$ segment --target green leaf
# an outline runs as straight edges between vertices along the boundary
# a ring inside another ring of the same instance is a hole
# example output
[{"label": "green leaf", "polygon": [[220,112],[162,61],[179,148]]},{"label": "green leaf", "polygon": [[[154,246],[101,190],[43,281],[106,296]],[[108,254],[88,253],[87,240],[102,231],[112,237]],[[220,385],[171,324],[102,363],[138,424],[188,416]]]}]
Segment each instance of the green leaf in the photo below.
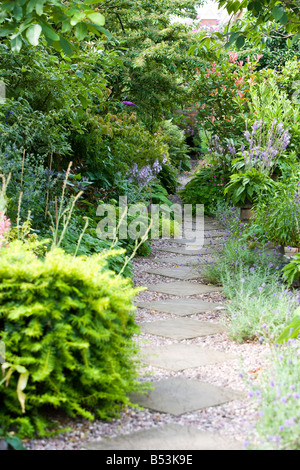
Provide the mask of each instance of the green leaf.
[{"label": "green leaf", "polygon": [[85,17],[86,16],[84,12],[77,11],[79,12],[76,12],[70,21],[70,23],[73,27],[74,26],[81,22]]},{"label": "green leaf", "polygon": [[[297,338],[299,334],[300,330],[300,316],[296,315],[293,319],[289,326],[283,331],[277,340],[279,344],[283,343],[289,340],[290,339]],[[299,308],[295,311],[299,313]]]},{"label": "green leaf", "polygon": [[88,32],[88,30],[86,24],[82,23],[77,23],[75,27],[75,35],[79,41],[83,40],[86,36]]},{"label": "green leaf", "polygon": [[107,36],[109,40],[113,38],[113,36],[109,31],[102,27],[95,24],[90,23],[86,23],[88,30],[92,32],[94,34],[100,36],[98,35],[103,34]]},{"label": "green leaf", "polygon": [[38,16],[44,15],[43,14],[43,9],[45,1],[46,0],[37,0],[36,3],[35,9]]},{"label": "green leaf", "polygon": [[193,44],[195,45],[191,46],[187,53],[189,55],[193,55],[196,50],[198,47],[198,45],[197,44]]},{"label": "green leaf", "polygon": [[288,20],[288,17],[285,12],[283,15],[279,20],[279,22],[283,25],[287,24]]},{"label": "green leaf", "polygon": [[16,5],[14,9],[14,16],[17,21],[20,21],[23,17],[23,8],[21,7],[22,6]]},{"label": "green leaf", "polygon": [[43,22],[39,22],[42,28],[42,30],[46,37],[53,41],[59,41],[60,39],[59,35],[49,26],[47,25]]},{"label": "green leaf", "polygon": [[99,26],[104,26],[105,22],[105,18],[102,14],[95,12],[93,13],[89,13],[88,16],[91,21],[95,24]]},{"label": "green leaf", "polygon": [[271,15],[272,13],[273,18],[277,21],[280,20],[285,12],[283,8],[279,6],[275,6],[272,10]]},{"label": "green leaf", "polygon": [[72,27],[70,23],[69,19],[66,19],[62,24],[62,30],[61,28],[62,33],[70,32],[72,29]]},{"label": "green leaf", "polygon": [[36,24],[29,27],[26,32],[26,36],[30,44],[34,45],[32,46],[37,46],[39,42],[39,40],[42,30],[41,26],[38,24]]},{"label": "green leaf", "polygon": [[27,5],[26,8],[26,13],[28,14],[32,13],[36,5],[36,1],[38,0],[30,0]]},{"label": "green leaf", "polygon": [[13,27],[9,27],[9,26],[5,28],[1,28],[0,31],[0,37],[4,37],[10,35],[8,34],[12,34],[15,30],[15,28]]},{"label": "green leaf", "polygon": [[9,446],[15,450],[26,450],[26,449],[23,445],[21,439],[17,436],[11,436],[13,437],[8,437],[7,436],[6,441],[9,445]]},{"label": "green leaf", "polygon": [[60,41],[59,41],[61,46],[63,50],[66,55],[71,56],[73,54],[73,50],[71,45],[69,41],[62,37],[60,37]]},{"label": "green leaf", "polygon": [[243,47],[245,43],[245,37],[241,35],[237,38],[236,43],[236,44],[239,49]]},{"label": "green leaf", "polygon": [[23,413],[25,413],[25,399],[26,397],[23,391],[26,388],[29,376],[29,373],[27,372],[20,374],[17,386],[17,391],[18,399],[20,403],[21,407]]},{"label": "green leaf", "polygon": [[75,73],[78,78],[84,78],[84,72],[83,72],[80,70],[76,70],[76,72]]},{"label": "green leaf", "polygon": [[11,39],[11,48],[13,52],[20,52],[23,43],[21,35],[19,34]]}]

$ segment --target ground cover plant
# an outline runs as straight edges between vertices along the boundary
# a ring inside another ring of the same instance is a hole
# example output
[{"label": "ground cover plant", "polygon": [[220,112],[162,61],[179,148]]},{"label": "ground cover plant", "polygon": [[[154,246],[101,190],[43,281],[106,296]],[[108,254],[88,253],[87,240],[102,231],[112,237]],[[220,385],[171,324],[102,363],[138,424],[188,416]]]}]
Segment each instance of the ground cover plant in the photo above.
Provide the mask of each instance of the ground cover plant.
[{"label": "ground cover plant", "polygon": [[299,382],[299,340],[293,339],[283,347],[274,347],[269,357],[270,363],[269,369],[262,370],[258,380],[249,384],[250,391],[249,394],[256,407],[258,416],[257,424],[248,438],[245,444],[245,448],[249,450],[299,450],[299,424],[300,420],[299,411],[299,399],[300,395]]},{"label": "ground cover plant", "polygon": [[255,377],[249,378],[249,373],[242,369],[241,373],[249,390],[249,396],[253,401],[257,414],[257,420],[245,443],[245,450],[294,450],[299,448],[298,430],[299,422],[299,403],[300,399],[299,386],[299,333],[300,329],[299,312],[299,293],[288,288],[294,278],[295,266],[299,266],[299,258],[296,254],[289,263],[284,259],[282,250],[258,234],[254,225],[241,222],[235,207],[229,206],[225,200],[215,213],[227,231],[226,239],[222,250],[216,253],[216,261],[208,261],[200,258],[199,265],[202,275],[208,282],[222,285],[224,294],[227,298],[225,323],[233,340],[239,342],[251,341],[268,344],[269,348],[266,365],[256,371]]}]

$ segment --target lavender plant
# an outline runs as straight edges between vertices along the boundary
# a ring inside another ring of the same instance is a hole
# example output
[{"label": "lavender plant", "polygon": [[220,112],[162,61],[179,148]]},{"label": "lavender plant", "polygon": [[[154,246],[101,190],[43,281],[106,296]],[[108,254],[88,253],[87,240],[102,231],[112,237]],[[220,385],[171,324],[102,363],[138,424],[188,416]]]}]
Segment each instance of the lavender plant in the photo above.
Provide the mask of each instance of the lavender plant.
[{"label": "lavender plant", "polygon": [[269,359],[270,367],[265,368],[257,381],[247,379],[246,374],[243,374],[250,387],[249,397],[255,402],[258,418],[254,428],[249,434],[245,445],[247,450],[299,450],[300,440],[300,366],[300,357],[299,340],[292,339],[284,346],[276,346],[271,352]]},{"label": "lavender plant", "polygon": [[211,162],[221,169],[222,172],[226,174],[231,173],[231,168],[233,160],[236,156],[236,147],[237,143],[232,139],[226,139],[224,143],[220,141],[219,135],[213,135],[209,141],[208,153],[209,153]]},{"label": "lavender plant", "polygon": [[155,180],[156,176],[159,174],[162,169],[162,165],[166,162],[166,158],[164,158],[161,164],[158,159],[157,159],[152,166],[148,165],[144,166],[139,169],[137,164],[135,163],[131,169],[129,173],[129,182],[136,183],[140,190],[148,185]]},{"label": "lavender plant", "polygon": [[238,170],[252,171],[254,169],[268,175],[272,174],[277,163],[290,143],[290,135],[289,130],[284,127],[283,123],[274,119],[271,126],[267,129],[261,118],[260,120],[256,120],[252,126],[252,132],[246,130],[244,134],[246,140],[248,144],[248,150],[243,143],[240,150],[238,159],[234,160],[232,165],[233,169]]}]

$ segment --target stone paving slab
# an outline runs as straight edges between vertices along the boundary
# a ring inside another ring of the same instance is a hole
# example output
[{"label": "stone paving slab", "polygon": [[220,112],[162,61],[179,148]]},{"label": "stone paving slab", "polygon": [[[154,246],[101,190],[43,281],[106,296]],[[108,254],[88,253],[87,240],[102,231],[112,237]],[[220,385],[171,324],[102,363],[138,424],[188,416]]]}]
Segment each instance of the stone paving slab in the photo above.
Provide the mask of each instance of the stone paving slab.
[{"label": "stone paving slab", "polygon": [[218,248],[217,246],[212,246],[208,245],[204,246],[196,246],[196,248],[193,244],[190,248],[186,245],[182,244],[182,246],[174,244],[174,246],[159,247],[155,248],[159,251],[168,252],[181,255],[192,256],[199,255],[200,253],[204,255],[209,254],[215,253],[215,251],[219,249]]},{"label": "stone paving slab", "polygon": [[236,356],[229,353],[225,353],[220,351],[209,350],[193,344],[175,343],[174,344],[157,347],[152,346],[144,348],[140,353],[140,358],[143,363],[158,368],[178,372],[186,369],[199,367],[214,364],[220,363],[236,359]]},{"label": "stone paving slab", "polygon": [[145,408],[164,413],[168,413],[175,416],[179,416],[183,414],[223,404],[243,397],[242,393],[231,389],[222,388],[203,382],[182,378],[168,378],[153,383],[154,389],[149,391],[146,395],[134,394],[130,396],[131,402]]},{"label": "stone paving slab", "polygon": [[243,450],[242,443],[219,435],[203,431],[190,426],[184,426],[176,424],[168,424],[163,426],[156,426],[149,429],[143,429],[139,431],[124,435],[110,438],[104,438],[99,441],[91,441],[83,443],[82,447],[87,450],[155,450],[223,450]]},{"label": "stone paving slab", "polygon": [[136,307],[145,308],[154,311],[163,313],[167,313],[182,317],[183,316],[193,315],[218,310],[225,310],[225,307],[219,304],[211,302],[203,301],[192,299],[182,299],[169,300],[156,301],[144,302],[135,302]]},{"label": "stone paving slab", "polygon": [[172,256],[168,256],[160,258],[153,259],[153,262],[157,263],[161,263],[172,264],[179,266],[189,266],[193,267],[195,266],[199,266],[199,261],[203,261],[212,262],[216,260],[217,259],[210,254],[207,255],[191,256],[184,255]]},{"label": "stone paving slab", "polygon": [[183,223],[182,226],[183,231],[187,230],[191,231],[192,230],[204,231],[206,233],[213,231],[222,231],[226,232],[223,229],[216,224],[212,224],[204,225],[204,227],[195,223],[186,222],[188,223]]},{"label": "stone paving slab", "polygon": [[191,280],[200,279],[201,277],[200,272],[195,269],[190,269],[192,268],[185,266],[180,267],[161,268],[151,269],[146,269],[145,272],[165,277],[168,277],[183,280]]},{"label": "stone paving slab", "polygon": [[222,290],[223,287],[206,285],[198,283],[191,283],[187,281],[173,281],[175,282],[170,282],[155,284],[153,284],[146,286],[148,291],[153,292],[173,295],[181,297],[197,295],[203,294],[211,292],[217,292]]},{"label": "stone paving slab", "polygon": [[215,233],[221,233],[225,235],[229,233],[227,231],[222,227],[217,224],[215,224],[201,225],[201,221],[198,225],[195,222],[191,223],[190,221],[186,222],[183,220],[181,226],[183,230],[191,230],[199,232],[210,233],[214,234]]},{"label": "stone paving slab", "polygon": [[181,245],[186,245],[190,244],[193,248],[200,247],[200,248],[204,246],[205,248],[208,244],[213,246],[219,244],[221,244],[225,239],[220,237],[218,238],[208,238],[210,237],[203,238],[203,244],[201,244],[200,240],[198,243],[197,241],[194,234],[193,233],[190,237],[184,238],[170,238],[169,241],[173,243],[177,243]]},{"label": "stone paving slab", "polygon": [[[155,262],[160,263],[175,264],[179,266],[181,265],[185,266],[190,265],[188,266],[193,266],[197,265],[199,261],[199,257],[197,256],[192,256],[181,255],[171,257],[173,256],[158,258],[152,260]],[[213,259],[215,258],[210,257]]]},{"label": "stone paving slab", "polygon": [[208,336],[224,332],[225,328],[221,325],[210,322],[205,322],[184,318],[174,318],[174,319],[150,322],[144,323],[140,326],[143,333],[170,338],[176,340],[181,340],[190,339],[203,336]]}]

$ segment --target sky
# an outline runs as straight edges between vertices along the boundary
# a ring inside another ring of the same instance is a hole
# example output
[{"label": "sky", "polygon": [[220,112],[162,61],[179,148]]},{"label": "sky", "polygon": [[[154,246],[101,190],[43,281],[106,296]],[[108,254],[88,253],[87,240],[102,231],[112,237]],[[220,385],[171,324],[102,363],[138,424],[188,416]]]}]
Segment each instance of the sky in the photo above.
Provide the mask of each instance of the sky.
[{"label": "sky", "polygon": [[205,5],[197,9],[200,17],[200,19],[219,19],[221,20],[227,18],[228,16],[224,9],[219,10],[218,7],[218,2],[214,1],[207,1]]},{"label": "sky", "polygon": [[[198,13],[200,17],[198,21],[201,19],[219,19],[221,23],[224,20],[228,19],[229,17],[227,13],[224,9],[218,9],[218,2],[216,1],[211,0],[207,0],[205,5],[201,7],[197,8]],[[176,21],[183,22],[188,24],[193,22],[193,20],[181,19],[174,17],[175,22]]]}]

